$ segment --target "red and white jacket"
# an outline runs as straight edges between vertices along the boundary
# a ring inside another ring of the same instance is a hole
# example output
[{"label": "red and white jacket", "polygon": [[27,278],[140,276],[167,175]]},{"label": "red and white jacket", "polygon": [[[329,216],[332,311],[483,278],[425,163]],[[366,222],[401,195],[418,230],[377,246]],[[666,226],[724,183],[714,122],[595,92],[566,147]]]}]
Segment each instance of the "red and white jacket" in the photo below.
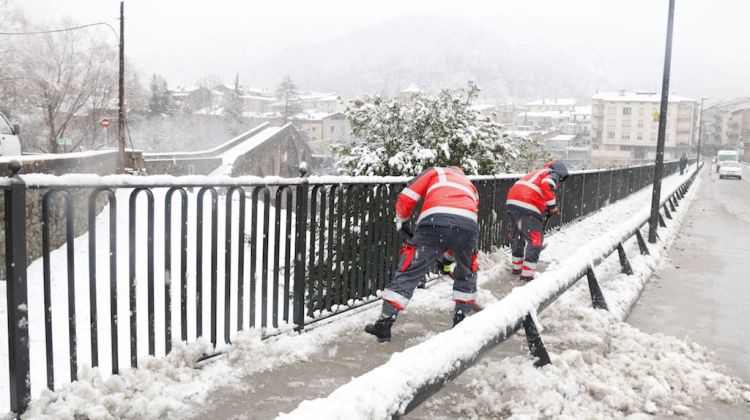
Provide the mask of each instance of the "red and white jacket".
[{"label": "red and white jacket", "polygon": [[535,170],[519,179],[508,192],[506,204],[519,207],[541,215],[549,208],[553,208],[557,205],[555,191],[557,185],[555,180],[549,176],[551,172],[548,167],[543,169]]},{"label": "red and white jacket", "polygon": [[396,214],[399,219],[405,220],[410,217],[415,206],[420,200],[425,199],[417,221],[418,223],[430,215],[447,214],[464,217],[477,222],[479,195],[476,189],[460,168],[455,167],[447,168],[434,167],[425,171],[411,181],[401,192],[396,203]]}]

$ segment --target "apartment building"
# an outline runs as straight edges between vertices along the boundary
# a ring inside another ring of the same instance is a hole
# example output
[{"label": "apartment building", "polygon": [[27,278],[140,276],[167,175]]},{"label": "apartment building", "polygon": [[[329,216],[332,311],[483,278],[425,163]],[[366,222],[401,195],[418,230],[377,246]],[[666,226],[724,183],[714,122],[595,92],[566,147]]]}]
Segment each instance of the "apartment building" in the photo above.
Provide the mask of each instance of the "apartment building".
[{"label": "apartment building", "polygon": [[713,153],[718,150],[725,149],[743,149],[745,145],[750,145],[750,98],[739,98],[728,101],[724,101],[704,109],[702,120],[702,149],[708,153]]},{"label": "apartment building", "polygon": [[[592,99],[592,120],[591,124],[592,160],[595,164],[623,164],[642,161],[652,161],[655,157],[661,96],[654,92],[632,92],[620,91],[611,93],[605,92],[595,94]],[[692,99],[670,94],[669,101],[665,142],[665,159],[675,159],[680,157],[682,153],[688,153],[694,143],[697,121],[697,102]]]}]

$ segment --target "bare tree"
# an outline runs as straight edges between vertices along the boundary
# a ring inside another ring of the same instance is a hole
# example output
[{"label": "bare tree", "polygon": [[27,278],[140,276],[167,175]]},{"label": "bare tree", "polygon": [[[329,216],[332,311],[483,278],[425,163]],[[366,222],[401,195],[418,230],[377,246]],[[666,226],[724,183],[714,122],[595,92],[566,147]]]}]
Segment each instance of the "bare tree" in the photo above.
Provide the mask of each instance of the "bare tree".
[{"label": "bare tree", "polygon": [[279,85],[276,88],[276,94],[280,101],[279,105],[282,115],[283,123],[286,124],[292,116],[302,111],[298,90],[297,87],[294,83],[289,75],[286,75]]},{"label": "bare tree", "polygon": [[[106,45],[94,41],[89,34],[81,31],[73,31],[45,35],[34,50],[29,52],[24,61],[32,101],[43,111],[42,120],[46,130],[46,145],[39,145],[42,150],[54,153],[60,152],[59,141],[76,119],[85,118],[92,108],[102,109],[102,104],[108,104],[113,93],[112,85],[116,72],[114,51]],[[97,104],[92,106],[92,99]]]}]

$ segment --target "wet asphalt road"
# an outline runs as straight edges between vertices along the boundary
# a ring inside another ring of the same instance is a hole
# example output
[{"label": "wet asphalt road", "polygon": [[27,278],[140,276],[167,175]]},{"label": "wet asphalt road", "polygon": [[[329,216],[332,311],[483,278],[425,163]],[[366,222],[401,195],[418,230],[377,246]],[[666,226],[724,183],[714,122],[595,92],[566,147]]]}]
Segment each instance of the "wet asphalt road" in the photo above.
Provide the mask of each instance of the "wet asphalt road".
[{"label": "wet asphalt road", "polygon": [[[704,174],[702,185],[666,262],[655,273],[628,319],[629,323],[648,333],[660,333],[688,339],[709,348],[728,369],[729,373],[750,383],[750,333],[747,328],[750,321],[750,167],[745,166],[743,180],[720,180],[714,171]],[[750,418],[750,412],[743,408],[712,404],[695,414],[700,418]]]}]

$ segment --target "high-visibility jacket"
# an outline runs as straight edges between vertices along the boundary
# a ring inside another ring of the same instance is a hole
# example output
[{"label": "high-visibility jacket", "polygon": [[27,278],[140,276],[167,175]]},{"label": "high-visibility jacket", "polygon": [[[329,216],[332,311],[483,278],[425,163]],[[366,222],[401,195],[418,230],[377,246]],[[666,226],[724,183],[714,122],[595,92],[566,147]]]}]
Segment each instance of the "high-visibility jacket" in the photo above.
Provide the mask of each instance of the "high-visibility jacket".
[{"label": "high-visibility jacket", "polygon": [[460,168],[453,167],[449,168],[434,167],[424,171],[410,182],[401,192],[396,203],[396,213],[398,218],[405,220],[410,217],[415,206],[420,200],[424,199],[417,223],[432,215],[444,214],[462,217],[477,222],[479,195],[476,189]]},{"label": "high-visibility jacket", "polygon": [[555,192],[557,184],[554,178],[550,176],[551,171],[548,167],[543,169],[535,170],[519,179],[508,192],[506,203],[507,206],[516,206],[540,215],[544,213],[548,208],[552,208],[557,205]]}]

